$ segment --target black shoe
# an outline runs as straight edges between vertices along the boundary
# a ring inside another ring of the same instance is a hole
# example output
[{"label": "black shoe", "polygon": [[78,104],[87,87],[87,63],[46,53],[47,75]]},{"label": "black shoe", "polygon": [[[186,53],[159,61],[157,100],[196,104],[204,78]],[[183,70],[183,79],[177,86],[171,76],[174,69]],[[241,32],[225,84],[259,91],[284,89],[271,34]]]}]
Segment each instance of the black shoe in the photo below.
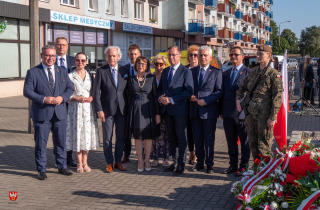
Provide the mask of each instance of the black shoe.
[{"label": "black shoe", "polygon": [[41,180],[46,180],[47,178],[47,176],[45,172],[38,172],[38,179]]},{"label": "black shoe", "polygon": [[174,175],[182,175],[184,171],[184,166],[180,165],[179,164],[174,172]]},{"label": "black shoe", "polygon": [[175,170],[176,164],[174,163],[172,164],[167,168],[164,169],[164,172],[171,172]]},{"label": "black shoe", "polygon": [[238,168],[234,166],[230,166],[230,167],[221,173],[226,174],[228,174],[236,172],[238,169]]},{"label": "black shoe", "polygon": [[65,175],[69,176],[73,174],[68,168],[67,168],[60,170],[58,168],[58,172],[64,175]]},{"label": "black shoe", "polygon": [[214,172],[214,170],[212,166],[207,166],[207,173],[209,174],[213,174]]},{"label": "black shoe", "polygon": [[67,165],[71,167],[77,167],[77,162],[76,164],[74,160],[69,161],[71,162],[67,162]]},{"label": "black shoe", "polygon": [[189,169],[190,172],[194,172],[199,171],[203,169],[204,169],[204,165],[195,165],[197,166],[190,168],[192,169]]}]

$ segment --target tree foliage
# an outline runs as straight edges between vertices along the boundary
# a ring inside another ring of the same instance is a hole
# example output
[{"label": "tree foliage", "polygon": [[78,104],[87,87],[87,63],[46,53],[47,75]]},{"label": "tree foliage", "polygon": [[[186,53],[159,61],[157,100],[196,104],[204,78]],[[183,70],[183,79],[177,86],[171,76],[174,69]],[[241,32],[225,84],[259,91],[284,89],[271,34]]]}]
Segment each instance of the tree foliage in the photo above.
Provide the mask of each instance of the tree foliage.
[{"label": "tree foliage", "polygon": [[7,21],[5,20],[4,22],[0,23],[0,34],[3,33],[7,26]]},{"label": "tree foliage", "polygon": [[289,29],[284,29],[281,34],[281,37],[287,40],[288,44],[289,44],[289,48],[287,49],[289,54],[294,54],[299,53],[299,48],[298,43],[299,45],[298,38],[297,39],[296,34]]},{"label": "tree foliage", "polygon": [[300,41],[299,44],[300,52],[302,55],[306,55],[307,54],[311,56],[316,56],[320,51],[320,28],[319,28],[316,26],[310,26],[312,27],[307,27],[307,28],[301,31]]},{"label": "tree foliage", "polygon": [[270,21],[270,25],[271,27],[273,32],[270,36],[270,42],[271,40],[273,47],[272,45],[273,54],[277,55],[280,54],[279,51],[279,45],[278,47],[279,43],[278,30],[277,24],[272,20]]}]

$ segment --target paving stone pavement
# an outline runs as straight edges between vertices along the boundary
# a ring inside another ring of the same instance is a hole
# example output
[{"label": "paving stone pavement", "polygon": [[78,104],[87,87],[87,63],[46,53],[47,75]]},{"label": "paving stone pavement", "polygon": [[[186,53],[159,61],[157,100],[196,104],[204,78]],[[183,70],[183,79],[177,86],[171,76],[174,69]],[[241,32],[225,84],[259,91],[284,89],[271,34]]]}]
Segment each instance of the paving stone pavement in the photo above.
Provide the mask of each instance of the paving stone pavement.
[{"label": "paving stone pavement", "polygon": [[[225,136],[222,124],[222,120],[218,119],[215,147],[215,174],[207,175],[204,171],[192,173],[187,171],[181,176],[175,177],[168,173],[163,172],[163,166],[156,167],[150,172],[137,173],[137,156],[133,154],[130,162],[125,164],[126,172],[116,171],[108,175],[103,172],[106,166],[102,148],[89,152],[88,164],[92,169],[91,173],[76,174],[68,177],[58,174],[54,162],[53,148],[51,135],[48,142],[47,163],[47,171],[48,179],[40,182],[37,177],[34,154],[34,142],[33,135],[27,133],[27,99],[20,97],[0,98],[0,209],[132,209],[222,209],[227,210],[235,209],[237,202],[230,190],[232,183],[238,180],[234,175],[225,175],[220,173],[229,166],[229,161]],[[288,123],[290,134],[292,130],[308,130],[317,129],[319,125],[319,118],[311,115],[298,116],[290,113]],[[16,201],[9,201],[9,191],[18,191],[18,197]],[[102,137],[102,132],[100,124],[100,137]],[[187,165],[186,169],[192,168]],[[102,145],[102,138],[99,143]]]}]

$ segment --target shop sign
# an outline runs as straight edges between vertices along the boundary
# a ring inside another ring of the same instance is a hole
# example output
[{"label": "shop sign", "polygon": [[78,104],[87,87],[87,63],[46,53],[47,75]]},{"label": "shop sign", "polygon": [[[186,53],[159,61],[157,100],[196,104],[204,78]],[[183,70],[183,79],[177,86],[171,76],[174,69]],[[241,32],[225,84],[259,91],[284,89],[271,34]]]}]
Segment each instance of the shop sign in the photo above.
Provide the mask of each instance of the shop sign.
[{"label": "shop sign", "polygon": [[153,34],[153,28],[151,27],[134,24],[128,23],[123,23],[123,31],[133,32],[137,33],[152,34]]},{"label": "shop sign", "polygon": [[52,22],[56,22],[70,24],[85,26],[93,27],[97,28],[110,29],[115,29],[115,25],[114,21],[110,20],[106,20],[94,18],[83,16],[65,13],[51,10],[51,14],[50,18]]}]

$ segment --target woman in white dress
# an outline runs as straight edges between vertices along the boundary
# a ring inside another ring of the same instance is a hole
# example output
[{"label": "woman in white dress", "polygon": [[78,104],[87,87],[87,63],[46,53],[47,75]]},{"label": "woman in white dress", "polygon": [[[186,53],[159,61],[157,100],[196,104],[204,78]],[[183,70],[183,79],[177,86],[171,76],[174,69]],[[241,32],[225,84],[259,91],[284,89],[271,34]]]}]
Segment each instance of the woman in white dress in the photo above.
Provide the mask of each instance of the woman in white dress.
[{"label": "woman in white dress", "polygon": [[92,103],[91,103],[93,99],[91,95],[92,91],[92,87],[93,79],[90,75],[85,69],[87,61],[87,56],[81,52],[76,54],[75,61],[76,69],[70,73],[69,72],[69,77],[74,88],[74,92],[70,99],[68,107],[67,128],[67,132],[66,145],[67,151],[72,150],[76,152],[77,160],[77,172],[90,172],[91,170],[87,163],[87,159],[89,150],[96,150],[100,145],[98,126],[97,120],[94,109]]}]

